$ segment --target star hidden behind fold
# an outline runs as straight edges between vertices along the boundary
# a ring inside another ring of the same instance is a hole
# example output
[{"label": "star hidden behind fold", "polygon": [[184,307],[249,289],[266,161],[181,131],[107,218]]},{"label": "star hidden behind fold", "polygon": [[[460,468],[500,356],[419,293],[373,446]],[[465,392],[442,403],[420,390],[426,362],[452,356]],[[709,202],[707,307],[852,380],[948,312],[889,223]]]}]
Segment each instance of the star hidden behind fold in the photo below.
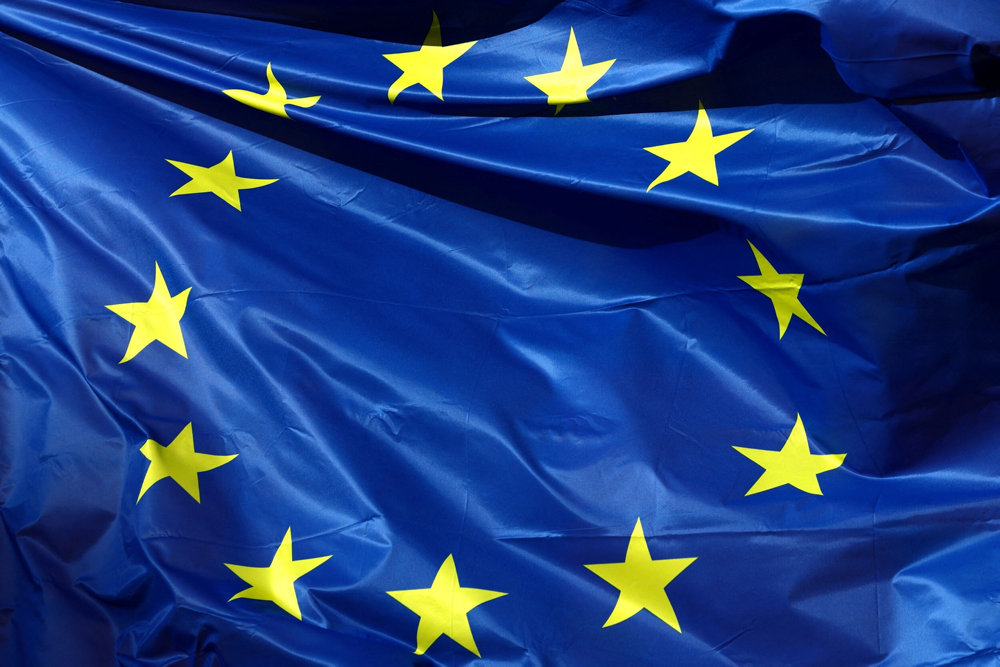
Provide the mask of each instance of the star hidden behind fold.
[{"label": "star hidden behind fold", "polygon": [[290,118],[285,108],[288,105],[304,108],[312,107],[320,100],[320,96],[315,96],[289,99],[284,88],[273,73],[271,63],[267,62],[266,75],[269,85],[267,91],[263,94],[241,89],[228,89],[221,91],[226,95],[244,104],[277,116]]},{"label": "star hidden behind fold", "polygon": [[419,51],[382,55],[403,72],[388,89],[388,100],[393,103],[400,92],[413,85],[419,84],[439,99],[443,101],[443,69],[462,55],[477,42],[473,41],[449,46],[442,46],[440,23],[436,14],[432,12],[432,24]]},{"label": "star hidden behind fold", "polygon": [[123,363],[132,359],[147,346],[154,341],[160,342],[183,357],[187,358],[186,348],[180,323],[185,311],[191,286],[176,295],[170,294],[159,266],[155,262],[155,274],[153,291],[148,301],[109,305],[105,307],[135,326],[125,353],[119,363]]}]

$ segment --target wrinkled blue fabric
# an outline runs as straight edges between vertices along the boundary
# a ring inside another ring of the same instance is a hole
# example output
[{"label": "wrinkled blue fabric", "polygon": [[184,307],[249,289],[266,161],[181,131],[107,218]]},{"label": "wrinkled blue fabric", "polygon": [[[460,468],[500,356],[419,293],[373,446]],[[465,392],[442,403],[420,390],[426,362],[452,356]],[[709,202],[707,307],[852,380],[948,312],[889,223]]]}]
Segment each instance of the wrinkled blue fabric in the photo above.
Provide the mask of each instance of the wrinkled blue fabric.
[{"label": "wrinkled blue fabric", "polygon": [[[483,662],[528,665],[792,664],[885,665],[993,664],[1000,635],[1000,403],[1000,313],[996,261],[1000,247],[1000,13],[985,2],[934,3],[770,1],[324,2],[17,0],[0,12],[0,663],[34,665],[256,665],[467,664],[477,657],[445,636],[416,657],[417,616],[385,592],[428,587],[446,556],[453,555],[462,586],[506,592],[467,615]],[[583,566],[623,561],[636,520],[641,518],[652,559],[698,558],[664,589],[682,626],[679,633],[646,611],[604,629],[619,592]],[[157,264],[172,294],[192,288],[182,325],[187,359],[157,342],[120,364],[133,327],[104,306],[147,300]],[[732,447],[780,450],[800,415],[814,454],[847,454],[842,467],[818,475],[822,496],[787,486],[746,496],[762,469]],[[225,563],[266,566],[290,526],[295,558],[333,556],[296,582],[301,621],[266,601],[229,598],[247,587]],[[643,148],[686,140],[701,104],[716,134],[754,130],[717,156],[718,186],[690,174],[646,190],[668,163]],[[238,458],[200,476],[200,503],[167,478],[137,499],[149,463],[139,451],[148,438],[166,445],[190,422],[197,451]],[[390,103],[386,91],[401,72],[382,55],[417,49],[434,11],[446,44],[479,40],[444,72],[443,100],[414,85]],[[560,68],[572,26],[585,64],[616,59],[583,103],[555,111],[524,77]],[[759,273],[749,241],[782,273],[803,275],[798,297],[825,333],[795,317],[781,338],[771,302],[738,278]],[[209,194],[169,196],[189,179],[166,160],[213,166],[231,151],[238,176],[279,180],[241,193],[242,211]],[[222,89],[265,90],[268,62],[291,97],[322,97],[282,118],[239,104]]]}]

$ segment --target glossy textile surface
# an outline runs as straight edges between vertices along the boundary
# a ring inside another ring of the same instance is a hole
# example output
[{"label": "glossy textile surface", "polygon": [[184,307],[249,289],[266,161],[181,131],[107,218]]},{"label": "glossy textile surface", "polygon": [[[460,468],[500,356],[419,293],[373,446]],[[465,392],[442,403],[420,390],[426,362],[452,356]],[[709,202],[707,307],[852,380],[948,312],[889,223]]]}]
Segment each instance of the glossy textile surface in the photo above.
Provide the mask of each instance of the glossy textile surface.
[{"label": "glossy textile surface", "polygon": [[470,664],[575,665],[741,664],[996,664],[1000,642],[1000,113],[1000,13],[987,2],[604,0],[322,2],[15,0],[0,7],[0,664],[48,665],[249,665]]}]

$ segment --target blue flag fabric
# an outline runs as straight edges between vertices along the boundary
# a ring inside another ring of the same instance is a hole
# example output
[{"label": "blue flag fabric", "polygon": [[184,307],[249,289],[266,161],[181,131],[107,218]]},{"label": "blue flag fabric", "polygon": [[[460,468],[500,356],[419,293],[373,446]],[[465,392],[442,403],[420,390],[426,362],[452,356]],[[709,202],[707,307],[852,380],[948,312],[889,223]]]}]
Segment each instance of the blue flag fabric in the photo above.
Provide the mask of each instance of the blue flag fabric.
[{"label": "blue flag fabric", "polygon": [[1000,655],[1000,284],[1000,14],[987,3],[736,1],[325,2],[18,0],[0,9],[0,664],[63,665],[631,664],[994,664]]}]

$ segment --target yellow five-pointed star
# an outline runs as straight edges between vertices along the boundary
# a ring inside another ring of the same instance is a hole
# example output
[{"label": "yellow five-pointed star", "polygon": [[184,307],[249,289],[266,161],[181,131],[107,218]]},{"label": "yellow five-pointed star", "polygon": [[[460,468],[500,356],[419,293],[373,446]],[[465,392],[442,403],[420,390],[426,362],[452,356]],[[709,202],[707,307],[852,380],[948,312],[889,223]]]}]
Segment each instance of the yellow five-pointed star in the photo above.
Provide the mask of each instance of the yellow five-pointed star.
[{"label": "yellow five-pointed star", "polygon": [[185,313],[190,287],[171,297],[157,262],[155,264],[155,274],[153,292],[147,302],[140,302],[109,305],[104,306],[135,326],[124,356],[119,363],[129,361],[153,341],[159,341],[187,359],[186,349],[180,325],[180,321]]},{"label": "yellow five-pointed star", "polygon": [[288,114],[285,108],[286,104],[304,108],[311,107],[319,101],[320,96],[315,96],[289,99],[283,86],[279,83],[272,70],[270,61],[266,69],[266,75],[269,85],[266,93],[261,94],[241,89],[226,89],[221,92],[240,102],[268,113],[288,118]]},{"label": "yellow five-pointed star", "polygon": [[388,89],[388,99],[392,104],[400,92],[415,84],[421,85],[439,99],[443,100],[442,90],[443,86],[443,69],[462,55],[477,42],[473,41],[449,46],[442,46],[441,33],[438,17],[432,11],[432,24],[419,51],[393,54],[383,54],[383,56],[404,72]]},{"label": "yellow five-pointed star", "polygon": [[590,570],[620,591],[618,601],[603,627],[614,625],[630,618],[644,608],[681,633],[679,622],[665,591],[665,586],[697,559],[695,557],[652,560],[639,518],[637,520],[627,550],[624,563],[615,563],[584,565]]},{"label": "yellow five-pointed star", "polygon": [[748,241],[756,259],[761,275],[739,276],[737,277],[771,300],[779,324],[779,340],[785,333],[794,314],[824,335],[824,331],[797,298],[805,275],[801,274],[779,274],[769,262],[752,243]]},{"label": "yellow five-pointed star", "polygon": [[212,455],[195,452],[191,423],[188,423],[169,445],[163,446],[149,438],[139,451],[150,461],[137,500],[137,504],[149,488],[162,479],[171,478],[200,504],[200,491],[198,474],[220,467],[239,455]]},{"label": "yellow five-pointed star", "polygon": [[483,603],[506,595],[506,593],[460,586],[453,557],[449,555],[438,570],[430,588],[386,592],[420,617],[417,632],[417,646],[414,654],[423,655],[442,634],[451,638],[464,648],[481,657],[473,637],[467,615],[473,609]]},{"label": "yellow five-pointed star", "polygon": [[170,196],[204,193],[211,192],[238,210],[241,210],[239,190],[257,188],[274,183],[279,179],[262,179],[238,177],[235,172],[232,150],[221,162],[209,167],[204,167],[192,164],[167,159],[166,161],[186,174],[192,179],[173,192]]},{"label": "yellow five-pointed star", "polygon": [[799,414],[797,415],[795,424],[781,451],[766,450],[733,446],[734,449],[766,470],[745,494],[747,496],[788,484],[805,492],[816,495],[823,495],[816,475],[840,467],[847,454],[835,454],[815,455],[810,453],[806,433]]},{"label": "yellow five-pointed star", "polygon": [[554,113],[558,114],[565,105],[590,101],[586,91],[597,82],[605,74],[615,61],[614,59],[584,66],[572,26],[562,67],[558,71],[542,74],[528,76],[524,78],[538,88],[548,96],[548,104],[557,106]]},{"label": "yellow five-pointed star", "polygon": [[304,559],[292,560],[292,534],[289,526],[269,566],[259,567],[236,565],[225,563],[227,567],[246,583],[251,584],[249,588],[235,594],[229,601],[242,598],[270,601],[274,603],[297,619],[302,618],[294,584],[296,580],[328,560],[331,555]]},{"label": "yellow five-pointed star", "polygon": [[686,141],[643,148],[647,151],[670,162],[660,175],[653,180],[647,188],[647,192],[657,185],[675,178],[689,172],[717,186],[718,184],[715,156],[752,132],[753,128],[719,135],[713,135],[708,115],[703,105],[699,101],[699,108],[695,126]]}]

